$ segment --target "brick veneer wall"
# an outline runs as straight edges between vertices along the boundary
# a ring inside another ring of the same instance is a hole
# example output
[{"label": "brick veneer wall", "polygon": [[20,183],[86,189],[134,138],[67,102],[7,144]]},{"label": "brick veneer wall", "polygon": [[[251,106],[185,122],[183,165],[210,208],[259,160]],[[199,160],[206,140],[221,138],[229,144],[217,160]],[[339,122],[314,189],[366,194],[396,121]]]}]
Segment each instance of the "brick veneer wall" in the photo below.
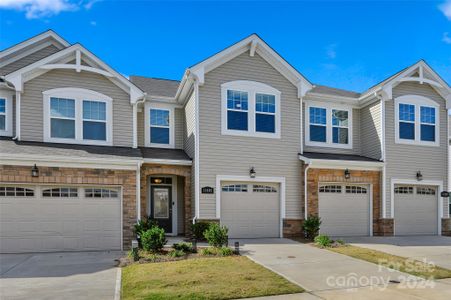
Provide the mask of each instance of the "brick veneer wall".
[{"label": "brick veneer wall", "polygon": [[283,222],[283,237],[289,238],[290,237],[299,237],[303,235],[302,230],[302,225],[304,220],[300,219],[284,219]]},{"label": "brick veneer wall", "polygon": [[77,168],[43,167],[39,165],[39,177],[31,177],[31,166],[22,166],[0,165],[0,182],[7,183],[34,184],[34,185],[43,184],[55,184],[59,185],[63,184],[78,185],[98,185],[107,186],[109,185],[122,186],[123,202],[123,245],[124,249],[130,249],[133,236],[133,226],[136,222],[136,171],[128,170],[89,169]]},{"label": "brick veneer wall", "polygon": [[319,184],[328,182],[337,183],[352,183],[356,184],[361,183],[372,184],[373,190],[373,235],[393,235],[393,220],[387,219],[381,219],[381,171],[350,170],[350,179],[346,179],[344,176],[344,170],[338,169],[316,169],[312,168],[308,170],[307,188],[308,198],[307,211],[308,209],[308,215],[318,215],[318,194]]},{"label": "brick veneer wall", "polygon": [[184,229],[185,235],[189,235],[191,230],[192,207],[191,196],[191,166],[162,165],[154,164],[143,164],[141,168],[140,181],[141,179],[141,190],[140,194],[141,198],[141,215],[146,216],[148,211],[147,204],[147,199],[149,192],[148,177],[151,175],[173,175],[180,176],[184,178]]},{"label": "brick veneer wall", "polygon": [[445,218],[447,219],[442,219],[442,235],[447,236],[451,236],[451,218]]}]

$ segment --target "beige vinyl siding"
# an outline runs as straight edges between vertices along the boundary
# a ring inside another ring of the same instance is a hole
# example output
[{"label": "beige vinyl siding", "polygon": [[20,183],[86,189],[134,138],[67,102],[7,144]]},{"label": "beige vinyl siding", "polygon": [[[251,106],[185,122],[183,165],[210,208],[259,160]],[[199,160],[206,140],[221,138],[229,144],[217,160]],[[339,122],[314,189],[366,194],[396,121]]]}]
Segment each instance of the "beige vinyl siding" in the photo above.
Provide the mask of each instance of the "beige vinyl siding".
[{"label": "beige vinyl siding", "polygon": [[[391,100],[386,102],[386,184],[386,200],[387,214],[389,214],[391,205],[391,179],[406,179],[415,180],[416,172],[420,170],[423,175],[423,180],[443,181],[443,189],[447,190],[448,141],[447,130],[447,113],[445,100],[431,88],[428,84],[406,83],[401,83],[393,89],[393,99],[403,95],[418,95],[426,97],[437,102],[440,106],[440,110],[439,114],[440,120],[440,147],[423,146],[399,144],[395,144],[395,128],[394,101]],[[448,213],[447,201],[443,201],[443,206],[444,216],[447,217]]]},{"label": "beige vinyl siding", "polygon": [[196,207],[195,194],[195,162],[194,164],[195,156],[195,150],[196,128],[195,100],[195,93],[193,92],[188,98],[184,108],[184,119],[183,117],[184,125],[184,133],[183,138],[184,150],[189,157],[193,159],[193,163],[191,169],[191,190],[192,216],[194,217]]},{"label": "beige vinyl siding", "polygon": [[[256,53],[252,58],[247,51],[205,75],[205,84],[199,87],[199,110],[200,174],[200,187],[207,186],[215,187],[216,175],[249,176],[249,167],[254,166],[258,177],[286,177],[286,218],[302,218],[302,189],[301,164],[297,155],[300,149],[300,101],[297,96],[297,88]],[[227,135],[221,135],[221,84],[236,80],[247,80],[260,82],[271,86],[281,92],[281,139],[231,136]],[[212,219],[216,217],[215,193],[220,193],[219,189],[213,194],[200,194],[200,218]]]},{"label": "beige vinyl siding", "polygon": [[377,101],[364,107],[360,110],[361,120],[360,124],[361,142],[361,155],[372,158],[377,159],[382,159],[381,146],[382,133],[381,116],[381,106],[382,106],[380,101]]},{"label": "beige vinyl siding", "polygon": [[[308,126],[306,126],[304,121],[306,117],[306,105],[304,102],[303,109],[303,120],[304,124],[303,128],[304,150],[306,152],[314,152],[329,153],[346,154],[350,154],[361,155],[360,135],[361,137],[360,130],[360,109],[352,109],[352,124],[353,149],[346,149],[329,147],[325,147],[309,146],[305,145],[305,131],[308,130]],[[320,106],[322,105],[318,104]]]},{"label": "beige vinyl siding", "polygon": [[145,145],[145,134],[144,125],[145,121],[144,112],[144,105],[143,103],[141,110],[142,111],[138,111],[137,116],[137,126],[138,142],[138,146],[140,147],[144,147]]},{"label": "beige vinyl siding", "polygon": [[78,73],[72,70],[52,70],[25,83],[21,101],[21,139],[27,141],[43,141],[43,131],[44,127],[43,112],[43,92],[51,89],[69,87],[74,87],[92,90],[107,95],[113,99],[113,145],[129,147],[133,146],[133,113],[129,95],[109,80],[102,76],[94,73],[82,72]]},{"label": "beige vinyl siding", "polygon": [[183,149],[184,147],[184,110],[181,108],[175,108],[174,111],[175,126],[174,130],[175,138],[175,148],[179,149]]},{"label": "beige vinyl siding", "polygon": [[11,73],[26,66],[44,58],[59,51],[59,49],[53,45],[50,45],[38,51],[13,62],[7,65],[0,68],[1,69],[0,74],[3,75]]}]

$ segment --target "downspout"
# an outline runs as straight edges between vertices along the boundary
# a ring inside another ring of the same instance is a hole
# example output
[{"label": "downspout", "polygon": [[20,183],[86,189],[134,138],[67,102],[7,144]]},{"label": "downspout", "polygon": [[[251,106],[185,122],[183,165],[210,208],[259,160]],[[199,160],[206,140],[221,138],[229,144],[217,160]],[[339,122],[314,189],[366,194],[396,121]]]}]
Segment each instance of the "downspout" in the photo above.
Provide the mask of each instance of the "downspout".
[{"label": "downspout", "polygon": [[300,153],[303,154],[304,147],[304,143],[303,138],[304,137],[303,130],[303,121],[304,117],[303,110],[303,98],[301,95],[300,100]]},{"label": "downspout", "polygon": [[137,116],[138,110],[138,105],[145,102],[147,97],[147,93],[144,93],[144,95],[142,99],[141,100],[137,100],[133,105],[133,148],[137,148],[138,146],[138,128],[137,130],[138,124],[138,114]]},{"label": "downspout", "polygon": [[386,169],[385,162],[386,158],[385,143],[385,102],[382,96],[378,95],[375,93],[376,98],[381,101],[381,155],[381,159],[384,163],[384,165],[382,171],[382,218],[386,218],[387,216],[386,199]]},{"label": "downspout", "polygon": [[305,213],[305,219],[309,218],[308,217],[308,186],[307,188],[308,180],[308,170],[310,169],[311,165],[312,164],[307,164],[305,165],[304,176],[304,189]]},{"label": "downspout", "polygon": [[200,117],[199,108],[199,79],[196,75],[192,74],[194,79],[195,106],[195,126],[196,126],[195,130],[196,134],[195,139],[195,162],[194,160],[195,166],[195,195],[194,193],[195,199],[195,216],[193,222],[200,217],[200,197],[199,193],[200,189],[200,180],[199,175],[200,177],[199,160],[200,160],[199,155],[200,149],[199,151],[200,144],[199,139],[200,141],[199,132],[199,115]]},{"label": "downspout", "polygon": [[139,161],[137,164],[136,177],[136,201],[137,217],[137,221],[140,221],[141,219],[141,195],[140,191],[141,187],[141,181],[140,183],[141,178],[141,174],[140,171],[142,163],[142,161]]}]

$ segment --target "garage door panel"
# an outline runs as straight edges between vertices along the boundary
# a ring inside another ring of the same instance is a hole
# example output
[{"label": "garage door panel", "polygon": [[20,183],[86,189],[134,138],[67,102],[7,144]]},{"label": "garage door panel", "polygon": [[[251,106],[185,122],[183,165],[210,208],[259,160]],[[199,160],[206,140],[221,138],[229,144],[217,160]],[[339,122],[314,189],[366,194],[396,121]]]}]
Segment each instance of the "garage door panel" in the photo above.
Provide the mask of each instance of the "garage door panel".
[{"label": "garage door panel", "polygon": [[[274,237],[279,237],[280,233],[280,197],[278,184],[267,183],[257,184],[262,191],[258,192],[254,191],[254,183],[230,182],[222,183],[222,187],[226,186],[233,190],[233,185],[243,185],[247,186],[247,192],[231,191],[221,191],[221,224],[229,227],[229,237],[234,238],[251,238]],[[272,188],[275,192],[263,192],[265,187],[270,191]]]},{"label": "garage door panel", "polygon": [[[366,236],[370,234],[370,205],[369,186],[365,185],[327,184],[321,184],[319,192],[319,213],[322,223],[320,229],[320,233],[332,236]],[[351,190],[360,192],[358,193],[350,192]]]},{"label": "garage door panel", "polygon": [[[31,252],[97,250],[121,250],[121,203],[120,198],[85,198],[84,187],[75,188],[76,193],[68,194],[67,190],[61,189],[62,198],[53,196],[53,188],[32,187],[35,191],[34,196],[26,197],[0,197],[0,240],[0,252],[10,253],[21,252]],[[50,188],[52,192],[44,194],[44,190],[49,191]]]}]

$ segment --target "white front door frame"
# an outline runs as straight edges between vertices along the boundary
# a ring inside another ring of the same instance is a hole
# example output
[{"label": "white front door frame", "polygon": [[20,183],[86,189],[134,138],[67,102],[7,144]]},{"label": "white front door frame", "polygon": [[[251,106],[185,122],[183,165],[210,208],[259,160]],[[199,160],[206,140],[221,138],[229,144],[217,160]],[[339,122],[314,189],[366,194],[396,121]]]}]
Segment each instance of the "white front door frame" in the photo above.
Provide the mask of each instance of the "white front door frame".
[{"label": "white front door frame", "polygon": [[[156,177],[171,178],[172,180],[172,184],[170,185],[172,190],[172,201],[174,204],[172,208],[172,232],[166,232],[166,235],[171,236],[177,236],[178,234],[178,230],[177,225],[178,227],[177,216],[178,205],[177,190],[178,184],[177,180],[178,180],[176,175],[159,175],[153,174],[149,176],[148,177],[148,181],[147,210],[147,215],[150,216],[151,211],[151,207],[152,195],[151,188],[152,186],[151,179],[152,177]],[[163,186],[170,186],[168,185],[160,185]],[[159,185],[152,185],[154,186],[161,186]]]},{"label": "white front door frame", "polygon": [[[403,179],[391,178],[391,217],[395,223],[394,217],[395,219],[394,210],[394,201],[395,195],[394,191],[395,185],[400,184],[411,185],[434,186],[438,188],[437,195],[438,206],[437,217],[438,235],[442,235],[441,221],[443,214],[443,201],[441,196],[440,198],[440,194],[443,190],[443,181],[425,180],[420,181],[409,179]],[[393,229],[393,235],[396,236],[396,224],[394,224]]]},{"label": "white front door frame", "polygon": [[362,186],[368,186],[369,190],[369,236],[373,236],[373,184],[371,183],[348,182],[341,182],[343,181],[339,182],[319,182],[318,185],[318,216],[321,217],[319,213],[319,203],[320,199],[319,192],[320,185],[330,185],[328,184],[336,185],[340,185],[347,186],[345,185]]},{"label": "white front door frame", "polygon": [[261,177],[251,178],[248,176],[219,175],[218,175],[216,177],[216,217],[219,221],[221,217],[221,182],[225,181],[240,182],[250,182],[252,183],[259,182],[276,183],[280,184],[280,210],[279,233],[279,237],[282,238],[283,236],[283,220],[285,217],[286,212],[285,207],[285,200],[286,182],[285,177]]}]

